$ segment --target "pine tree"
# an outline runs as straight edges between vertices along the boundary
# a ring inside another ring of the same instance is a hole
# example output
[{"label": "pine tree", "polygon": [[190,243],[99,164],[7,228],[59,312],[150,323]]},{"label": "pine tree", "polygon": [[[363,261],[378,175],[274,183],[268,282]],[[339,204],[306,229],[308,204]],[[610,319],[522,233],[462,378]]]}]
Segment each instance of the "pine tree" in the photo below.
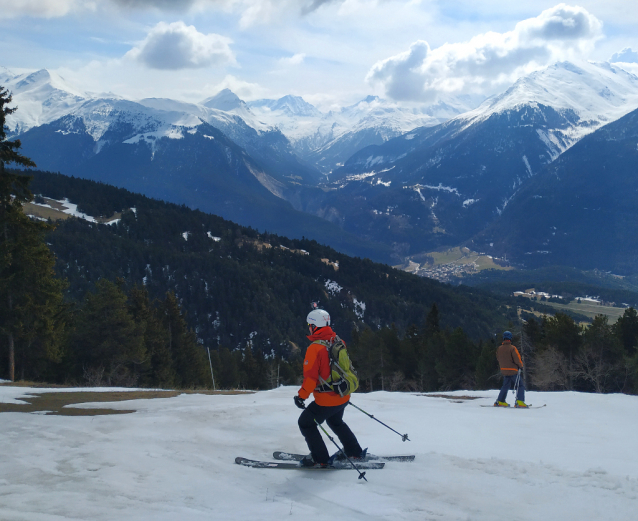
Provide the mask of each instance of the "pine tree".
[{"label": "pine tree", "polygon": [[[105,383],[110,385],[133,386],[137,384],[141,368],[146,360],[146,352],[144,347],[143,328],[135,322],[127,306],[127,297],[120,287],[109,281],[102,279],[96,283],[96,292],[87,294],[84,307],[79,314],[76,323],[76,330],[73,344],[76,363],[76,374],[80,374],[87,380],[93,380],[93,384]],[[106,381],[101,383],[102,374]]]},{"label": "pine tree", "polygon": [[10,141],[6,139],[6,116],[12,114],[17,109],[7,107],[12,98],[6,89],[0,87],[0,331],[7,341],[9,358],[9,379],[15,381],[16,348],[22,361],[22,375],[27,371],[26,366],[34,357],[32,351],[38,345],[42,355],[52,360],[58,360],[62,330],[65,326],[61,317],[63,283],[55,279],[53,271],[54,257],[43,242],[44,233],[53,228],[45,224],[33,221],[24,214],[22,206],[34,198],[29,188],[30,176],[7,171],[4,165],[13,163],[25,167],[36,166],[30,159],[17,153],[21,145],[19,140]]},{"label": "pine tree", "polygon": [[133,318],[143,329],[144,344],[147,355],[146,361],[143,367],[142,383],[154,386],[171,388],[175,386],[176,376],[169,346],[170,340],[168,330],[161,324],[161,314],[157,305],[151,305],[146,288],[135,285],[131,290],[129,297],[129,309]]},{"label": "pine tree", "polygon": [[197,343],[197,339],[193,331],[189,329],[185,318],[182,314],[175,293],[169,292],[162,306],[162,321],[169,334],[169,346],[177,379],[177,383],[182,387],[207,386],[213,384],[207,376],[208,369],[203,348]]},{"label": "pine tree", "polygon": [[626,354],[632,356],[637,352],[638,346],[638,312],[632,307],[625,309],[622,317],[619,318],[613,328],[615,335],[619,338],[623,345]]},{"label": "pine tree", "polygon": [[63,345],[66,339],[66,328],[69,317],[69,307],[63,303],[63,290],[67,283],[55,277],[54,269],[55,259],[44,242],[39,231],[32,228],[20,237],[21,246],[16,253],[15,264],[21,267],[21,291],[13,309],[20,318],[20,329],[16,338],[16,362],[20,369],[22,381],[27,376],[31,379],[38,379],[46,375],[54,378],[49,363],[57,363],[61,361],[63,353]]},{"label": "pine tree", "polygon": [[499,374],[499,367],[496,355],[496,346],[494,340],[484,342],[480,342],[478,349],[480,353],[477,363],[475,376],[477,389],[493,389],[498,387],[498,380],[494,377]]}]

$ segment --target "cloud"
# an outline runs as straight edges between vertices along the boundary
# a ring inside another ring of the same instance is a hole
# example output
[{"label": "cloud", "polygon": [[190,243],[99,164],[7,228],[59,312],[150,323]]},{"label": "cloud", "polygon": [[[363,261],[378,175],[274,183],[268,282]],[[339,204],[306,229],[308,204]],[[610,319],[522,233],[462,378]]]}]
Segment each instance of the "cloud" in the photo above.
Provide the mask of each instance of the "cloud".
[{"label": "cloud", "polygon": [[82,9],[95,10],[95,2],[81,2],[77,0],[0,0],[0,19],[5,18],[14,18],[22,16],[29,16],[49,18],[61,17],[66,15],[73,10]]},{"label": "cloud", "polygon": [[306,54],[304,53],[298,53],[290,57],[284,58],[282,58],[279,60],[281,64],[288,65],[293,65],[293,66],[302,64],[303,63],[306,56]]},{"label": "cloud", "polygon": [[194,26],[188,26],[182,21],[169,24],[162,22],[158,23],[148,34],[144,41],[126,54],[130,57],[153,69],[174,70],[205,67],[235,63],[235,57],[230,48],[231,40],[218,34],[205,34],[198,32]]},{"label": "cloud", "polygon": [[310,13],[316,10],[320,7],[325,4],[332,3],[336,1],[342,2],[345,0],[311,0],[306,2],[306,5],[302,6],[301,13],[305,15]]},{"label": "cloud", "polygon": [[185,11],[191,8],[195,1],[196,0],[110,0],[117,5],[128,8],[139,8],[143,9],[148,8],[152,8],[161,10],[180,11]]},{"label": "cloud", "polygon": [[389,97],[398,101],[432,101],[441,94],[465,92],[477,90],[488,90],[502,83],[508,83],[530,70],[549,64],[553,60],[579,55],[591,49],[596,41],[602,37],[602,22],[582,8],[559,4],[536,17],[519,22],[512,31],[504,33],[489,32],[476,36],[467,42],[443,45],[432,50],[427,42],[420,40],[412,44],[409,50],[376,63],[365,78],[368,83],[381,86]]},{"label": "cloud", "polygon": [[251,83],[237,78],[231,75],[227,75],[221,82],[213,87],[207,85],[205,89],[207,93],[211,92],[216,93],[220,92],[225,89],[229,89],[243,100],[251,100],[263,98],[268,91],[256,83]]},{"label": "cloud", "polygon": [[638,63],[638,52],[633,51],[631,48],[625,48],[621,51],[613,54],[609,61],[609,62],[614,63],[618,62],[629,63]]}]

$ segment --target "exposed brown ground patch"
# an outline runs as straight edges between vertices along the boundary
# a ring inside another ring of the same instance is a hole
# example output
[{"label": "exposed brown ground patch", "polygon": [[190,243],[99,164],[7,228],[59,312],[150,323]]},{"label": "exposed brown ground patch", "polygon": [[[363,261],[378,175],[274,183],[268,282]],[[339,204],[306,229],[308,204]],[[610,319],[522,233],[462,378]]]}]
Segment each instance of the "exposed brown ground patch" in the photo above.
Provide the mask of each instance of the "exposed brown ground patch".
[{"label": "exposed brown ground patch", "polygon": [[[246,394],[246,392],[232,391],[213,391],[205,390],[199,391],[188,390],[184,391],[139,391],[97,392],[86,391],[74,392],[59,392],[31,393],[18,399],[27,402],[26,404],[0,403],[0,413],[5,412],[43,413],[49,415],[82,416],[90,416],[114,414],[125,414],[135,412],[135,410],[118,410],[106,408],[65,408],[66,405],[100,402],[113,402],[142,399],[169,398],[184,394],[228,395],[239,394]],[[49,385],[45,387],[53,387]]]}]

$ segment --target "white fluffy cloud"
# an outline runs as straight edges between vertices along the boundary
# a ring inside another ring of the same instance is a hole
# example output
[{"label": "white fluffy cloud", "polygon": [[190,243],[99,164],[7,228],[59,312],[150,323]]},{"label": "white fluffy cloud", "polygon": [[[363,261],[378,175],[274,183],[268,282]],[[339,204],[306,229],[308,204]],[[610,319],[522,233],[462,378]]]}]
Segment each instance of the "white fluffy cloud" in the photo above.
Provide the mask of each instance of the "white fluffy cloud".
[{"label": "white fluffy cloud", "polygon": [[609,61],[612,63],[618,62],[629,63],[638,63],[638,52],[633,51],[631,48],[625,48],[621,51],[613,54]]},{"label": "white fluffy cloud", "polygon": [[193,68],[201,68],[235,62],[235,57],[230,47],[232,41],[228,38],[214,33],[208,34],[199,33],[194,26],[188,26],[182,21],[169,24],[161,22],[150,31],[144,41],[127,53],[127,56],[133,58],[149,67],[154,69],[175,70]]},{"label": "white fluffy cloud", "polygon": [[382,86],[388,96],[399,101],[431,101],[441,94],[493,88],[499,84],[513,81],[517,76],[537,67],[545,66],[553,60],[573,57],[591,49],[596,40],[602,37],[602,23],[583,8],[560,4],[535,17],[519,22],[512,31],[504,33],[489,32],[479,35],[464,43],[446,44],[432,50],[427,42],[421,40],[413,43],[407,51],[378,62],[370,70],[366,79],[370,84]]}]

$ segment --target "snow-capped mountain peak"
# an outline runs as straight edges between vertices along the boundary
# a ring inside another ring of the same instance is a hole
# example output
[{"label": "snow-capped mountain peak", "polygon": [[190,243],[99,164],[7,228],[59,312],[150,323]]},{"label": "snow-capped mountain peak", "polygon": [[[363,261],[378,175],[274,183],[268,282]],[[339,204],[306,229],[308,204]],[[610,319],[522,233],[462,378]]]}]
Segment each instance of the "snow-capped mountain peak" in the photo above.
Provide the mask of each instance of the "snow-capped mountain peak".
[{"label": "snow-capped mountain peak", "polygon": [[16,134],[27,130],[33,127],[51,122],[69,113],[88,99],[88,95],[74,87],[57,73],[44,69],[33,72],[20,74],[14,74],[6,68],[1,68],[0,75],[3,85],[13,96],[13,106],[19,106],[19,111],[7,116],[7,124],[10,134]]},{"label": "snow-capped mountain peak", "polygon": [[608,63],[583,62],[577,64],[569,62],[558,62],[542,70],[534,72],[520,79],[505,92],[487,100],[477,108],[458,117],[471,123],[484,120],[493,115],[526,106],[546,106],[560,112],[572,111],[581,125],[575,122],[578,129],[574,128],[574,141],[602,126],[621,117],[638,106],[638,77],[620,68]]},{"label": "snow-capped mountain peak", "polygon": [[249,107],[257,111],[258,113],[263,112],[290,117],[321,117],[322,113],[315,107],[311,104],[305,101],[302,97],[291,95],[287,95],[277,99],[262,99],[253,101],[248,103]]},{"label": "snow-capped mountain peak", "polygon": [[31,91],[42,90],[48,93],[53,90],[57,90],[65,93],[84,98],[88,95],[73,86],[57,73],[46,69],[42,69],[31,73],[22,74],[14,77],[12,89],[15,95]]},{"label": "snow-capped mountain peak", "polygon": [[291,116],[312,117],[317,117],[321,116],[321,112],[312,105],[306,102],[302,97],[290,95],[287,95],[277,100],[274,104],[271,105],[271,110],[279,110],[284,112]]},{"label": "snow-capped mountain peak", "polygon": [[210,108],[212,108],[229,112],[232,111],[246,108],[246,103],[230,90],[226,88],[221,91],[217,94],[204,100],[200,104]]}]

